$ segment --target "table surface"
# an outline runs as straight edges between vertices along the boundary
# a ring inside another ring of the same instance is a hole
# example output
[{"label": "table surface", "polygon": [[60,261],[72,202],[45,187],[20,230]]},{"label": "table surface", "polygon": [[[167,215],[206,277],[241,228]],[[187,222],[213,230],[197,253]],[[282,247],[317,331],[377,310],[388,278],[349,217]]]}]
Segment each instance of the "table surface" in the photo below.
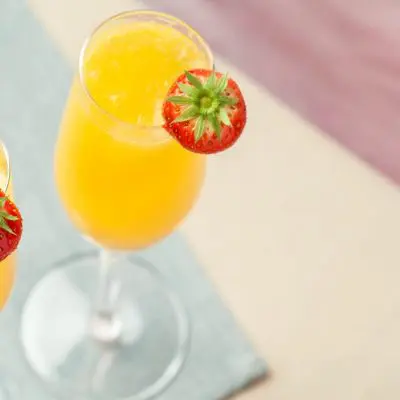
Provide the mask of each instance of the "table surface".
[{"label": "table surface", "polygon": [[[400,81],[397,74],[400,69],[400,53],[392,50],[400,48],[400,2],[391,0],[301,0],[212,0],[146,0],[146,4],[176,15],[195,26],[211,44],[215,52],[224,56],[278,96],[307,119],[315,124],[400,184],[400,137],[399,133],[400,117],[398,110],[400,98]],[[232,41],[232,32],[237,32]]]},{"label": "table surface", "polygon": [[[297,115],[240,71],[222,60],[217,60],[220,67],[230,71],[240,82],[248,102],[249,118],[248,128],[239,145],[220,157],[210,157],[208,179],[199,203],[182,228],[219,291],[257,347],[273,368],[270,380],[237,396],[238,400],[294,399],[315,400],[364,400],[397,399],[400,392],[398,373],[400,369],[400,292],[397,285],[400,280],[400,194],[395,186]],[[71,63],[75,63],[82,40],[97,22],[115,12],[132,8],[133,0],[30,0],[30,5]]]}]

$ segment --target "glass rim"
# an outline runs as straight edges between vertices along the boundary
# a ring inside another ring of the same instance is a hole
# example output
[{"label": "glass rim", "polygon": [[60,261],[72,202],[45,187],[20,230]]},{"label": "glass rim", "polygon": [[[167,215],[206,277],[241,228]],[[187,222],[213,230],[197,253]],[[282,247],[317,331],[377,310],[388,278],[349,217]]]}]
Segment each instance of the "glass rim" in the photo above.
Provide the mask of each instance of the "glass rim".
[{"label": "glass rim", "polygon": [[3,154],[6,165],[6,181],[5,188],[1,188],[4,192],[6,194],[9,187],[10,182],[11,178],[11,167],[9,154],[6,146],[3,141],[3,140],[0,139],[0,152],[4,153]]},{"label": "glass rim", "polygon": [[118,13],[104,20],[94,28],[90,34],[86,38],[81,48],[79,55],[78,74],[79,78],[79,82],[86,96],[92,105],[106,117],[127,128],[133,128],[150,131],[162,129],[164,125],[145,125],[124,121],[102,107],[95,99],[90,92],[85,83],[84,74],[84,61],[88,47],[94,37],[100,30],[111,22],[133,16],[143,15],[161,17],[168,21],[168,20],[176,23],[184,27],[195,35],[204,50],[204,52],[207,56],[210,63],[211,68],[214,64],[214,58],[211,50],[208,44],[196,30],[184,21],[172,15],[158,11],[148,10],[132,10]]}]

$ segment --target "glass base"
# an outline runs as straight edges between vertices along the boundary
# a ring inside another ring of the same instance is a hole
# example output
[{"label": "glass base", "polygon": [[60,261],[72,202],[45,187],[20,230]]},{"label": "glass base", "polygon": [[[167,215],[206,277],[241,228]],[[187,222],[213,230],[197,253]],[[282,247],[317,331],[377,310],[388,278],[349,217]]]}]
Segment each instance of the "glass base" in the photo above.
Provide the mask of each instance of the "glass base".
[{"label": "glass base", "polygon": [[60,263],[53,269],[35,286],[28,299],[22,315],[21,338],[27,359],[34,372],[61,398],[72,399],[84,398],[89,400],[148,399],[163,391],[179,373],[187,354],[189,339],[189,328],[187,316],[176,296],[167,289],[159,275],[147,262],[137,257],[119,257],[117,266],[118,298],[112,319],[93,313],[100,276],[99,257],[94,254],[74,256]]}]

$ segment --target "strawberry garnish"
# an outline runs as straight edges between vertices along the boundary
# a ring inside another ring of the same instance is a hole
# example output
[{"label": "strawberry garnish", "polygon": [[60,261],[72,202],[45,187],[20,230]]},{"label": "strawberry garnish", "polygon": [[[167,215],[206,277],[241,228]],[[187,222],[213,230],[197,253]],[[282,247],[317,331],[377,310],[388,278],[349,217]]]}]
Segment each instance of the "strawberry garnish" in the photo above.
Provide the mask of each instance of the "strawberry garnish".
[{"label": "strawberry garnish", "polygon": [[232,146],[237,140],[243,131],[246,121],[246,107],[243,96],[236,82],[227,76],[215,71],[202,69],[195,69],[186,72],[179,77],[169,90],[163,106],[164,128],[184,147],[194,152],[207,154],[220,152]]},{"label": "strawberry garnish", "polygon": [[22,218],[18,209],[15,205],[6,195],[1,189],[0,191],[0,261],[4,260],[7,257],[16,249],[20,241],[22,233]]}]

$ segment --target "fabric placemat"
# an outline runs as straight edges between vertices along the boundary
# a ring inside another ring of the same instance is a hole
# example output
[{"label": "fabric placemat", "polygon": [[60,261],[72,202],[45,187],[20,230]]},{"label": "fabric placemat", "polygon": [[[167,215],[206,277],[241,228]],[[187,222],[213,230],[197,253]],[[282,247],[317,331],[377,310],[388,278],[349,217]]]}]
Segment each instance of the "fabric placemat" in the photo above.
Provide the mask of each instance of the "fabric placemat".
[{"label": "fabric placemat", "polygon": [[[25,219],[25,234],[20,248],[17,280],[13,295],[6,309],[0,316],[0,370],[7,371],[22,390],[17,399],[48,400],[53,398],[32,373],[24,360],[18,338],[19,318],[23,304],[30,289],[55,261],[71,253],[88,249],[89,245],[84,242],[68,221],[58,201],[54,186],[52,173],[53,149],[57,134],[58,124],[66,97],[71,76],[71,71],[23,0],[1,0],[0,10],[0,134],[10,151],[16,195]],[[163,267],[163,272],[187,305],[193,321],[193,339],[191,353],[182,373],[170,388],[158,398],[162,400],[215,400],[224,398],[266,375],[266,366],[235,322],[230,312],[223,304],[180,234],[174,234],[158,245],[144,253],[149,260]]]}]

